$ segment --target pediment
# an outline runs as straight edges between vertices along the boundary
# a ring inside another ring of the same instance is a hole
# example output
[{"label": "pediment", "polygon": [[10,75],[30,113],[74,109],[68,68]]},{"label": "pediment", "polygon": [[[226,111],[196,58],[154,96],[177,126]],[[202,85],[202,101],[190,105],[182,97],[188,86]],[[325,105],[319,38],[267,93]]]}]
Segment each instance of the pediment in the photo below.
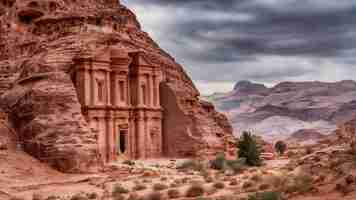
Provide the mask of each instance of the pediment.
[{"label": "pediment", "polygon": [[130,55],[133,59],[133,64],[139,66],[154,66],[154,65],[150,60],[147,55],[143,52],[133,52],[135,53],[130,53]]}]

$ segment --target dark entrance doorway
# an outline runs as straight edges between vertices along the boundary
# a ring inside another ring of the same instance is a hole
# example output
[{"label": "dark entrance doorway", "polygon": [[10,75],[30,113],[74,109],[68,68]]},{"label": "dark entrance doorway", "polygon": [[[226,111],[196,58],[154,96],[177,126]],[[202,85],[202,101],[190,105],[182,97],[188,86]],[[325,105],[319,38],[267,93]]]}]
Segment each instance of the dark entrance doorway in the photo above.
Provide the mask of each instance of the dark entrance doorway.
[{"label": "dark entrance doorway", "polygon": [[119,145],[118,143],[119,147],[120,153],[124,154],[126,151],[126,147],[127,149],[126,143],[127,131],[123,130],[120,130],[119,137]]}]

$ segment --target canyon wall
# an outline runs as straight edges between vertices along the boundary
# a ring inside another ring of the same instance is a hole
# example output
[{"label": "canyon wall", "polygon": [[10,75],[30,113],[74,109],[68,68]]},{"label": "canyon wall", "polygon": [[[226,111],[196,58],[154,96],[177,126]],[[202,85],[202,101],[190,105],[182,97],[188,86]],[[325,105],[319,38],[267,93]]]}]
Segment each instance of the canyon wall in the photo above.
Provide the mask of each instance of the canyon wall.
[{"label": "canyon wall", "polygon": [[2,112],[8,114],[8,123],[16,132],[18,136],[18,142],[24,151],[62,171],[69,172],[87,171],[99,165],[97,135],[91,128],[82,113],[82,106],[78,100],[77,89],[73,83],[71,76],[77,58],[99,50],[113,47],[124,52],[143,52],[151,63],[160,67],[163,75],[163,80],[161,84],[161,96],[163,112],[164,143],[163,156],[182,157],[202,155],[198,152],[205,152],[208,156],[227,149],[232,136],[232,130],[226,118],[215,111],[213,106],[200,100],[198,91],[182,66],[175,62],[174,58],[164,51],[142,30],[134,14],[127,8],[114,0],[93,0],[79,1],[57,0],[0,0],[0,69],[1,73],[0,82],[1,106]]}]

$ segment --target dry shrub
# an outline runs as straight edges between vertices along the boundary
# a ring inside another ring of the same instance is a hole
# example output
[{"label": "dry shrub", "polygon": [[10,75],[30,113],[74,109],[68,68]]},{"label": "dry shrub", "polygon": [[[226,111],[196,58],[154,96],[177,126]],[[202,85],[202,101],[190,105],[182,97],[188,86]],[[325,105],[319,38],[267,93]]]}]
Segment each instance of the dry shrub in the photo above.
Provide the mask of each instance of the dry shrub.
[{"label": "dry shrub", "polygon": [[127,199],[128,200],[140,200],[140,196],[136,193],[131,193]]},{"label": "dry shrub", "polygon": [[9,200],[25,200],[23,198],[17,197],[13,197]]},{"label": "dry shrub", "polygon": [[113,195],[113,200],[125,200],[125,196],[122,194],[118,194],[114,196]]},{"label": "dry shrub", "polygon": [[98,194],[94,192],[87,194],[88,199],[97,199],[98,198]]},{"label": "dry shrub", "polygon": [[144,179],[143,178],[142,183],[152,183],[152,180],[148,179]]},{"label": "dry shrub", "polygon": [[133,189],[133,190],[137,191],[141,191],[146,189],[148,188],[144,185],[142,184],[138,184],[134,186]]},{"label": "dry shrub", "polygon": [[203,187],[200,185],[191,185],[189,189],[187,190],[186,197],[198,197],[203,195],[205,191],[204,187]]},{"label": "dry shrub", "polygon": [[157,183],[153,185],[153,190],[158,191],[164,190],[168,188],[168,186],[164,184],[161,183]]},{"label": "dry shrub", "polygon": [[61,199],[59,197],[51,195],[52,196],[47,197],[46,200],[56,200]]},{"label": "dry shrub", "polygon": [[237,179],[232,179],[229,184],[230,186],[234,186],[238,185],[238,183]]},{"label": "dry shrub", "polygon": [[251,188],[253,185],[253,183],[249,181],[247,181],[243,183],[242,188],[245,189]]},{"label": "dry shrub", "polygon": [[304,174],[300,174],[302,175],[298,175],[288,180],[287,184],[285,184],[285,185],[284,191],[287,193],[295,193],[293,192],[301,193],[305,193],[311,191],[313,188],[313,179],[310,175]]},{"label": "dry shrub", "polygon": [[266,190],[270,188],[270,185],[265,183],[263,185],[262,183],[259,187],[259,190]]},{"label": "dry shrub", "polygon": [[114,196],[118,194],[125,194],[129,193],[129,190],[118,184],[116,184],[113,189],[113,191],[112,195]]},{"label": "dry shrub", "polygon": [[70,200],[87,200],[87,198],[84,194],[80,193],[78,194],[74,194],[76,195],[72,196]]},{"label": "dry shrub", "polygon": [[226,185],[222,182],[217,182],[213,184],[213,188],[214,187],[217,189],[223,189],[225,186]]},{"label": "dry shrub", "polygon": [[189,182],[191,179],[189,177],[185,177],[181,179],[181,183],[185,184]]},{"label": "dry shrub", "polygon": [[218,193],[218,189],[214,188],[216,187],[212,187],[210,188],[206,191],[207,195],[212,195],[216,193],[217,191]]},{"label": "dry shrub", "polygon": [[42,195],[38,194],[35,193],[34,195],[33,193],[32,200],[43,200],[44,199]]},{"label": "dry shrub", "polygon": [[286,180],[287,179],[283,178],[283,177],[287,177],[287,175],[285,175],[282,177],[282,176],[270,175],[271,176],[266,176],[265,178],[265,182],[271,185],[276,188],[280,187],[285,184]]},{"label": "dry shrub", "polygon": [[144,200],[163,200],[163,195],[161,193],[157,192],[152,192],[150,193],[146,196],[145,196]]},{"label": "dry shrub", "polygon": [[207,168],[206,163],[205,165],[202,161],[192,160],[188,160],[186,161],[185,161],[176,167],[179,170],[192,170],[202,172],[202,171],[206,171]]},{"label": "dry shrub", "polygon": [[206,177],[205,180],[206,183],[211,183],[215,180],[211,177]]},{"label": "dry shrub", "polygon": [[251,180],[257,182],[262,180],[262,178],[260,174],[257,173],[251,176]]},{"label": "dry shrub", "polygon": [[179,190],[175,189],[172,189],[168,190],[167,194],[170,199],[180,198],[178,197],[180,197],[180,193]]}]

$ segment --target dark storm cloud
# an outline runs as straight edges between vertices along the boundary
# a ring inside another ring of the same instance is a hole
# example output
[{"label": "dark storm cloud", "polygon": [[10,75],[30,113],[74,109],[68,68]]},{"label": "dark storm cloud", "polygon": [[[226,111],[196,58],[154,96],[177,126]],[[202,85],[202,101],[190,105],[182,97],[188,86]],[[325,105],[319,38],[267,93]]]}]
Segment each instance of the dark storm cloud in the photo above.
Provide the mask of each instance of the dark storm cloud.
[{"label": "dark storm cloud", "polygon": [[[145,15],[141,20],[144,26],[166,50],[172,53],[180,61],[186,64],[188,70],[196,80],[215,81],[221,76],[221,81],[232,81],[249,78],[258,80],[262,82],[274,79],[280,81],[289,78],[299,80],[304,78],[325,79],[326,73],[330,73],[330,68],[337,66],[341,68],[338,75],[334,75],[334,79],[348,78],[349,72],[356,74],[348,69],[355,64],[356,40],[356,0],[341,0],[337,1],[319,0],[128,0],[127,6],[139,9],[138,15]],[[217,71],[217,66],[224,66],[225,70]],[[324,66],[315,66],[317,62]],[[324,74],[325,78],[317,75]],[[156,28],[151,28],[154,24]]]}]

